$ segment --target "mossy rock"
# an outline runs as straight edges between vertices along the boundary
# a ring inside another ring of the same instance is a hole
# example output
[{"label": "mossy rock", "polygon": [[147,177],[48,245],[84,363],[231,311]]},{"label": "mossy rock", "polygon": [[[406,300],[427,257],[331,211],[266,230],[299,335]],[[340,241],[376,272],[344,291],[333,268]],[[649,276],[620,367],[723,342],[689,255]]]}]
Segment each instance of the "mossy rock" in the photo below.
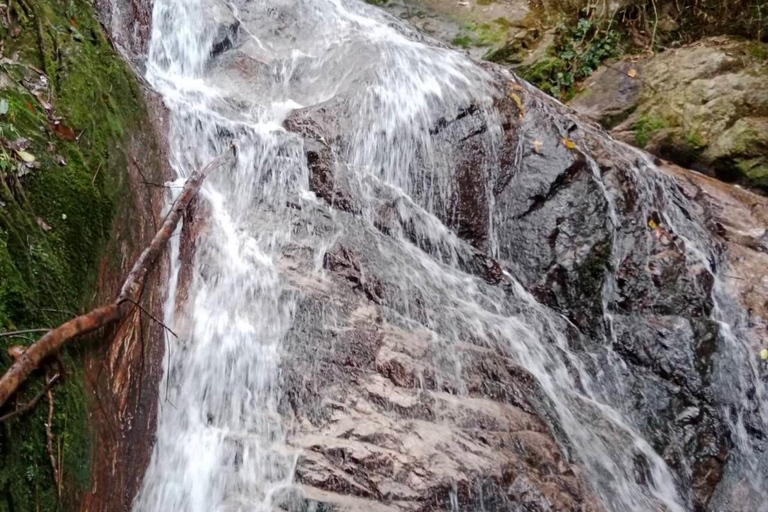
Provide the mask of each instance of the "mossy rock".
[{"label": "mossy rock", "polygon": [[576,96],[571,104],[575,109],[611,130],[614,136],[682,166],[707,173],[725,181],[738,183],[758,191],[765,191],[766,146],[768,142],[768,132],[765,121],[768,117],[768,70],[762,52],[763,44],[735,39],[718,38],[636,60],[621,61],[603,67],[586,81],[587,90]]},{"label": "mossy rock", "polygon": [[[7,58],[0,70],[0,134],[0,332],[53,326],[91,307],[96,277],[96,267],[112,229],[114,213],[121,198],[127,159],[122,145],[127,133],[139,130],[147,118],[138,83],[106,39],[89,1],[38,0],[34,2],[14,2],[0,30]],[[32,412],[0,424],[0,512],[48,511],[75,508],[78,495],[89,485],[90,450],[83,359],[89,345],[86,340],[71,345],[60,354],[65,373],[53,390],[54,403],[53,430],[56,456],[60,460],[64,487],[61,502],[54,484],[51,461],[46,450],[45,423],[49,409],[43,399]],[[4,414],[34,397],[44,386],[45,377],[61,370],[52,360],[44,364],[0,412]],[[0,371],[4,372],[13,361],[6,351],[10,345],[29,345],[36,334],[0,338]]]},{"label": "mossy rock", "polygon": [[733,126],[723,133],[709,146],[704,156],[716,174],[724,180],[733,181],[757,188],[768,193],[768,117],[750,117],[738,120]]}]

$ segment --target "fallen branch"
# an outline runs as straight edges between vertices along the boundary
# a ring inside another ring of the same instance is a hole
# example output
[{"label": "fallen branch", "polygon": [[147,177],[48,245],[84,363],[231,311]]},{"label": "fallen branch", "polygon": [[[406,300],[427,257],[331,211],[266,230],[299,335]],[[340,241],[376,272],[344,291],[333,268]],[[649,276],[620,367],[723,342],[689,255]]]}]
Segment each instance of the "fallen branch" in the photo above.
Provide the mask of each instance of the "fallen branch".
[{"label": "fallen branch", "polygon": [[0,408],[9,399],[44,359],[59,349],[67,342],[76,337],[99,329],[127,317],[137,303],[148,273],[162,253],[184,212],[197,193],[208,171],[214,167],[220,165],[221,159],[217,158],[200,171],[194,172],[187,180],[180,194],[157,232],[147,248],[139,256],[125,280],[117,298],[112,304],[94,309],[88,313],[79,316],[49,331],[26,349],[0,379]]}]

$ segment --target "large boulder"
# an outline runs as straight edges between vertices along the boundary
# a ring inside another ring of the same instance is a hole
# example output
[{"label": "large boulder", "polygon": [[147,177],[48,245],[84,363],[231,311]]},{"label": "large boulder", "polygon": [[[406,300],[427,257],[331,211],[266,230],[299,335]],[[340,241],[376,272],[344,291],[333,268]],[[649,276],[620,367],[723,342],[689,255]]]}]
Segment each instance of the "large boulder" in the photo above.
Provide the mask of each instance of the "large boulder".
[{"label": "large boulder", "polygon": [[768,191],[768,133],[765,129],[768,119],[768,68],[765,64],[766,49],[764,44],[717,37],[636,60],[627,60],[601,67],[585,83],[583,89],[570,103],[573,108],[600,123],[621,139],[686,167],[690,167],[729,182],[735,182],[763,192]]}]

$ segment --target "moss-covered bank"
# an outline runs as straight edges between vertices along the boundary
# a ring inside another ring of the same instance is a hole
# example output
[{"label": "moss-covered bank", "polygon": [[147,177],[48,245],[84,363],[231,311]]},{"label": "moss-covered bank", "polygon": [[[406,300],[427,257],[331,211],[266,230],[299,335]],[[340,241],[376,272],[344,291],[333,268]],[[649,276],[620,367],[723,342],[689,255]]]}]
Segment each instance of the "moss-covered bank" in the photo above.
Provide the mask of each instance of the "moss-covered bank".
[{"label": "moss-covered bank", "polygon": [[[0,332],[52,326],[93,304],[96,265],[110,233],[114,214],[123,189],[126,155],[122,143],[127,132],[137,129],[146,117],[141,92],[130,71],[116,55],[96,19],[91,4],[83,0],[10,0],[0,25],[2,56],[0,63],[0,265]],[[33,412],[0,424],[0,512],[44,511],[70,508],[78,495],[88,484],[90,456],[82,359],[89,349],[87,339],[67,348],[60,357],[66,372],[61,382],[53,388],[54,408],[53,424],[54,452],[60,464],[67,499],[59,503],[46,442],[47,401],[42,400]],[[58,369],[52,360],[0,413],[5,414],[34,397],[42,389],[46,371],[51,375]],[[10,346],[30,344],[36,334],[0,338],[0,371],[4,371],[12,362],[7,350]]]}]

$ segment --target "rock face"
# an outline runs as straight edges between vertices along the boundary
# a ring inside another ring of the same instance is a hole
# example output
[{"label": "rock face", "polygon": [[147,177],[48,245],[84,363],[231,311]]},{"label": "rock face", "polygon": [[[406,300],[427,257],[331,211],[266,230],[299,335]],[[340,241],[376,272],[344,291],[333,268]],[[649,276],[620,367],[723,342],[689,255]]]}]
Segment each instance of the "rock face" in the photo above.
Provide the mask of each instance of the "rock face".
[{"label": "rock face", "polygon": [[[281,276],[300,297],[282,353],[280,411],[289,432],[286,444],[298,452],[294,479],[301,493],[287,492],[280,506],[286,510],[389,511],[600,511],[612,505],[596,480],[613,475],[590,475],[542,383],[523,363],[522,352],[498,342],[511,332],[527,335],[513,320],[518,313],[552,322],[535,341],[556,360],[564,353],[574,354],[568,371],[590,380],[673,470],[684,510],[759,510],[767,450],[760,402],[765,369],[756,363],[756,354],[766,333],[768,275],[766,200],[659,161],[615,141],[505,71],[488,66],[497,88],[489,105],[468,104],[435,122],[429,132],[454,150],[449,184],[428,215],[396,190],[360,183],[341,157],[352,141],[349,98],[342,96],[288,115],[283,127],[303,145],[312,199],[291,205],[293,242],[280,257]],[[237,26],[226,20],[215,65],[226,79],[258,80],[259,63],[237,53]],[[458,295],[443,301],[440,265],[459,268],[450,286],[487,301],[473,324]],[[638,449],[632,477],[641,484],[654,480],[652,461]],[[194,258],[194,235],[205,215],[187,219],[183,260]],[[505,332],[486,332],[482,315],[496,315]],[[314,252],[316,238],[338,233],[322,255]],[[361,204],[365,186],[377,188],[372,207]],[[502,129],[494,145],[487,144],[492,118]],[[427,194],[416,189],[413,200],[427,201]],[[437,244],[450,239],[449,251]]]},{"label": "rock face", "polygon": [[[753,398],[743,419],[750,434],[741,439],[725,410],[734,393],[748,397],[757,391],[749,383],[737,391],[730,379],[749,368],[766,334],[766,200],[663,162],[656,164],[583,126],[537,92],[513,85],[494,105],[505,119],[505,139],[500,154],[510,153],[500,176],[477,177],[485,153],[471,142],[482,133],[482,113],[471,109],[446,123],[445,135],[462,141],[471,177],[451,203],[454,214],[445,220],[477,252],[466,272],[483,277],[490,286],[505,286],[502,269],[514,275],[540,302],[567,317],[574,329],[568,335],[573,351],[593,355],[591,372],[605,387],[684,484],[686,506],[696,510],[752,509],[761,498],[753,491],[742,494],[728,482],[743,469],[744,459],[764,452],[759,405]],[[474,345],[470,337],[459,350],[466,390],[441,389],[435,376],[437,352],[428,329],[397,325],[386,307],[391,301],[385,260],[368,248],[378,243],[356,230],[354,196],[333,160],[334,149],[344,145],[344,132],[331,122],[334,104],[295,113],[285,124],[304,138],[312,190],[337,212],[335,218],[347,226],[347,235],[325,255],[326,279],[296,285],[315,290],[318,297],[302,303],[296,322],[300,328],[284,367],[290,413],[300,424],[294,443],[304,449],[296,473],[308,496],[339,510],[379,510],[415,510],[448,509],[453,494],[466,509],[513,510],[527,499],[543,510],[588,510],[597,506],[579,478],[579,470],[552,441],[559,427],[541,416],[542,398],[534,380],[500,351]],[[748,355],[717,327],[721,308],[727,308],[753,347]],[[393,217],[384,213],[377,225],[384,234],[395,230],[385,222]],[[747,456],[734,446],[746,440],[752,450]],[[333,328],[327,328],[328,302],[333,303]],[[291,269],[305,267],[294,255],[289,258]],[[488,241],[494,238],[499,254],[492,258]],[[509,92],[525,99],[520,107],[510,100]],[[711,255],[707,261],[696,260],[693,250]],[[493,208],[489,204],[486,185],[493,191]],[[459,482],[457,489],[446,489],[446,482]]]},{"label": "rock face", "polygon": [[[296,229],[312,226],[312,236],[336,229],[336,222],[344,223],[346,234],[323,256],[324,275],[307,275],[313,255],[299,247],[285,255],[282,265],[291,284],[304,292],[287,343],[283,367],[284,413],[296,426],[288,441],[302,450],[295,475],[305,498],[331,510],[425,511],[430,510],[552,510],[587,511],[602,510],[581,476],[578,465],[567,459],[539,412],[541,393],[534,378],[502,350],[467,340],[458,347],[446,347],[426,319],[428,304],[415,297],[404,298],[421,310],[422,324],[412,324],[396,312],[400,285],[392,265],[379,251],[399,253],[395,236],[402,228],[397,198],[383,202],[375,213],[377,231],[366,230],[348,175],[334,162],[334,155],[347,136],[337,122],[344,107],[343,101],[296,112],[285,121],[286,128],[302,136],[307,157],[310,189],[330,207],[304,208]],[[457,208],[445,220],[466,238],[473,258],[465,263],[467,270],[498,286],[502,280],[500,267],[488,256],[490,219],[483,212],[482,184],[473,169],[484,156],[481,142],[486,126],[479,109],[473,107],[439,126],[449,140],[463,140],[466,148],[457,174],[465,186],[452,199]],[[508,100],[498,102],[511,127],[519,123],[518,109]],[[517,131],[511,128],[505,137],[508,163],[513,164]],[[413,232],[414,243],[424,242],[418,233]],[[456,364],[460,364],[461,379],[456,380]],[[511,178],[499,176],[500,187]]]},{"label": "rock face", "polygon": [[729,182],[736,182],[764,192],[768,189],[768,142],[765,129],[768,118],[768,84],[763,46],[759,43],[748,43],[726,39],[708,39],[691,46],[669,51],[634,62],[621,62],[598,70],[587,82],[584,90],[570,103],[575,109],[607,127],[619,138],[686,167],[691,167]]}]

